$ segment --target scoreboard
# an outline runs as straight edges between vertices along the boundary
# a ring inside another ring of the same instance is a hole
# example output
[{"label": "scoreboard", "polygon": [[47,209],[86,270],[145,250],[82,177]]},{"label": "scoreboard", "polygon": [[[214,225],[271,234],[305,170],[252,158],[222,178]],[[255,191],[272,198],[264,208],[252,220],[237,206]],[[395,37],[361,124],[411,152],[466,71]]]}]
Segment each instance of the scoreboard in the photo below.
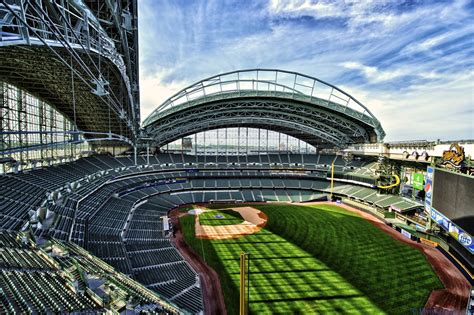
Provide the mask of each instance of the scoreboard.
[{"label": "scoreboard", "polygon": [[426,194],[425,207],[431,211],[431,218],[437,223],[462,245],[472,253],[474,253],[474,217],[474,177],[469,175],[453,172],[438,168],[428,167],[427,176],[427,183],[425,188]]}]

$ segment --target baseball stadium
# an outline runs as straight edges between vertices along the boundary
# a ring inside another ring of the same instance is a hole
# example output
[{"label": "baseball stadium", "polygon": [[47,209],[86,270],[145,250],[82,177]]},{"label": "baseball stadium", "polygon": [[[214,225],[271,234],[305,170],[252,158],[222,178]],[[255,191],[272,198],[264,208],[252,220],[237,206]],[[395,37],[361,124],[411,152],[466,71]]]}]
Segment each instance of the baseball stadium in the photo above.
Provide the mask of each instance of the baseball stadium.
[{"label": "baseball stadium", "polygon": [[253,68],[220,73],[179,88],[146,117],[140,117],[140,101],[137,0],[97,0],[45,1],[0,0],[0,314],[137,314],[474,314],[474,140],[438,141],[385,141],[384,121],[373,114],[369,98],[367,104],[308,70],[306,74],[284,69]]}]

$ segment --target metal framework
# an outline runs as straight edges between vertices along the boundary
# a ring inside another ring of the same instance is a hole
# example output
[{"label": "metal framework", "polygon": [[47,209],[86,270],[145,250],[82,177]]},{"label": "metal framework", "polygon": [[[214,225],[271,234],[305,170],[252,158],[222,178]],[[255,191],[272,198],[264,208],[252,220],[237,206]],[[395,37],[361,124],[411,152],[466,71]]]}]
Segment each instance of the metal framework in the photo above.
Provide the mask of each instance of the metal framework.
[{"label": "metal framework", "polygon": [[81,152],[89,148],[84,141],[84,136],[77,132],[70,132],[74,127],[73,122],[61,114],[51,106],[28,93],[9,84],[0,82],[0,150],[1,164],[0,173],[19,168],[30,168],[40,165],[48,165],[52,163],[67,161],[76,156]]},{"label": "metal framework", "polygon": [[294,72],[268,69],[253,69],[226,73],[205,79],[182,90],[164,102],[144,121],[143,126],[148,137],[152,137],[158,147],[172,141],[197,132],[225,127],[256,127],[281,132],[302,140],[314,146],[329,146],[344,147],[353,143],[379,142],[386,135],[380,123],[366,107],[349,95],[336,87],[318,79]]},{"label": "metal framework", "polygon": [[[80,134],[88,140],[135,145],[139,130],[138,48],[137,19],[137,0],[114,1],[50,0],[29,1],[25,0],[0,0],[0,81],[6,82],[26,91],[54,108],[72,122],[70,130],[64,130],[64,134]],[[53,141],[44,141],[43,146],[54,145]],[[23,137],[21,128],[16,137]],[[33,130],[44,135],[44,130]],[[11,151],[19,149],[10,146]]]}]

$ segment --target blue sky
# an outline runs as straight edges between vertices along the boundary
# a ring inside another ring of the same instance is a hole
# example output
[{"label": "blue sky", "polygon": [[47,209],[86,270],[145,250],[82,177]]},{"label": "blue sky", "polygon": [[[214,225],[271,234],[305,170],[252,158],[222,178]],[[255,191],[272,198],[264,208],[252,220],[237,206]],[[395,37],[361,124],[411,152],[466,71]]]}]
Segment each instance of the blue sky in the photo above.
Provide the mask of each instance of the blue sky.
[{"label": "blue sky", "polygon": [[385,141],[428,139],[426,140],[474,139],[474,1],[327,1],[259,0],[237,1],[217,0],[201,1],[181,0],[139,0],[139,24],[141,111],[143,119],[157,106],[182,88],[199,80],[219,73],[248,68],[276,68],[299,72],[316,77],[340,87],[366,105],[380,120],[387,134]]}]

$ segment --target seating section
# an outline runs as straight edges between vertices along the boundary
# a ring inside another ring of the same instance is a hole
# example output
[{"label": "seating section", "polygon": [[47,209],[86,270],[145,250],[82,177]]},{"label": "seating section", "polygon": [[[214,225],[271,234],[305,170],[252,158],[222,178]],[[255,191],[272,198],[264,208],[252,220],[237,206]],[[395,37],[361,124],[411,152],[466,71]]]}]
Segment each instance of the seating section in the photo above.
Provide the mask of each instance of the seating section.
[{"label": "seating section", "polygon": [[47,198],[48,194],[59,189],[63,188],[73,182],[80,182],[81,187],[77,189],[77,192],[97,187],[99,180],[98,176],[92,180],[86,177],[92,174],[106,170],[111,168],[108,164],[97,162],[103,158],[115,160],[113,157],[101,156],[100,158],[94,157],[83,158],[71,163],[53,166],[46,168],[31,170],[16,174],[6,174],[0,176],[0,184],[2,188],[5,187],[0,193],[0,228],[13,230],[17,230],[28,220],[30,210],[35,210],[42,205]]},{"label": "seating section", "polygon": [[[418,206],[414,201],[391,195],[381,195],[374,187],[376,180],[377,163],[370,160],[345,161],[341,156],[327,155],[276,154],[240,156],[191,156],[176,154],[161,154],[154,156],[138,157],[136,166],[132,157],[103,155],[83,158],[71,163],[14,174],[0,175],[0,185],[5,188],[0,191],[0,229],[18,230],[30,221],[35,236],[40,238],[46,236],[61,240],[69,240],[93,253],[118,271],[141,282],[156,293],[187,311],[195,313],[203,310],[199,278],[171,244],[167,231],[163,231],[162,217],[171,209],[184,204],[225,201],[246,202],[303,202],[326,199],[331,190],[328,178],[334,163],[336,182],[332,193],[364,202],[384,210],[392,205],[404,210]],[[48,275],[50,266],[45,265],[21,249],[0,249],[0,268],[7,264],[16,268],[28,268],[42,274],[34,275],[39,282]],[[17,285],[23,279],[30,279],[9,271],[2,279],[7,287],[11,281]],[[78,287],[84,287],[80,277],[75,273]],[[0,301],[7,300],[5,291],[0,291]],[[36,301],[26,301],[27,305],[37,306]],[[147,311],[146,303],[140,306]],[[14,310],[21,310],[15,303]]]},{"label": "seating section", "polygon": [[[358,200],[376,207],[380,209],[386,209],[392,206],[396,207],[402,211],[416,207],[420,207],[420,204],[415,201],[402,197],[394,195],[386,194],[379,194],[378,190],[370,188],[363,187],[351,185],[340,184],[336,184],[333,191],[336,194],[348,197],[352,199]],[[327,189],[325,190],[329,192],[331,190]]]},{"label": "seating section", "polygon": [[[176,304],[193,313],[197,313],[203,310],[201,291],[198,287],[199,283],[199,277],[176,250],[173,246],[163,230],[163,224],[161,216],[165,216],[167,212],[167,208],[162,206],[156,207],[160,204],[155,200],[151,200],[133,210],[130,221],[124,235],[124,242],[132,267],[134,277],[140,282]],[[194,294],[181,295],[185,292],[194,292]]]},{"label": "seating section", "polygon": [[[25,235],[17,232],[0,231],[0,307],[1,313],[16,313],[20,314],[31,313],[104,313],[105,309],[102,300],[110,300],[110,310],[117,311],[113,305],[120,305],[119,300],[123,300],[121,304],[129,302],[124,298],[129,296],[135,300],[135,305],[129,305],[132,310],[138,306],[146,304],[150,305],[152,310],[176,314],[178,309],[130,279],[113,271],[111,267],[74,245],[69,245],[52,239],[53,246],[48,246],[42,249]],[[116,286],[115,293],[111,295],[94,285],[89,288],[90,279],[108,286]]]},{"label": "seating section", "polygon": [[75,311],[88,312],[92,312],[100,307],[94,303],[91,299],[83,295],[77,295],[72,291],[67,288],[65,279],[57,275],[57,273],[36,271],[29,272],[15,271],[8,271],[2,270],[0,277],[0,285],[2,289],[3,296],[8,304],[6,308],[18,313],[43,312],[70,312]]},{"label": "seating section", "polygon": [[361,161],[354,161],[348,166],[349,170],[348,172],[345,172],[349,175],[353,175],[365,177],[374,178],[376,177],[377,165],[379,165],[375,162],[370,162],[366,163]]},{"label": "seating section", "polygon": [[[84,206],[83,211],[90,214],[86,227],[86,248],[103,260],[113,266],[118,270],[136,279],[151,289],[189,312],[197,313],[203,310],[201,291],[195,289],[199,282],[198,277],[172,245],[168,237],[163,230],[161,216],[165,216],[172,202],[170,197],[165,205],[159,204],[154,200],[134,208],[135,202],[147,195],[138,191],[120,196],[111,195],[111,187],[102,187],[102,189],[95,191],[92,199],[101,200],[102,206],[94,210],[94,206]],[[130,187],[143,185],[143,180],[160,180],[164,175],[154,176],[145,175],[140,179],[127,179],[123,181]],[[195,294],[188,293],[182,297],[182,293],[190,291]],[[154,187],[147,187],[151,191],[156,191]],[[118,186],[112,183],[113,188]],[[165,185],[169,191],[169,186]],[[179,300],[175,301],[179,296]]]}]

